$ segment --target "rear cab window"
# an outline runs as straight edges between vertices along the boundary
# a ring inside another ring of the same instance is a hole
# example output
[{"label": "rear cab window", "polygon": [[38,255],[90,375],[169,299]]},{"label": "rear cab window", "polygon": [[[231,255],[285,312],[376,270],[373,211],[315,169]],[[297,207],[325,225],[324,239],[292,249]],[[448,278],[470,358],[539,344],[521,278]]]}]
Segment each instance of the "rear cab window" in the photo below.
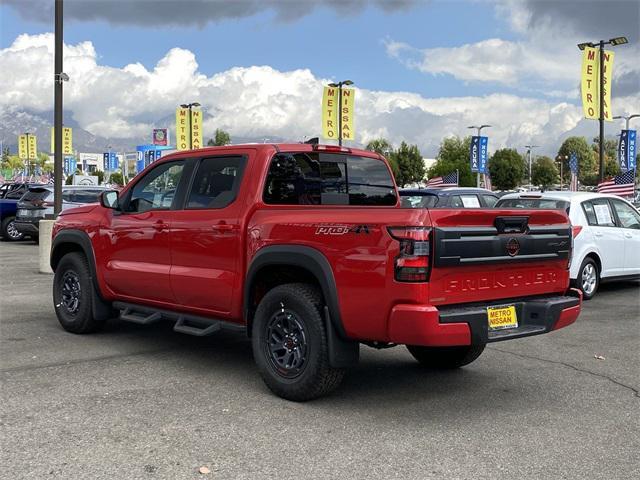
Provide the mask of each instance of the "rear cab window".
[{"label": "rear cab window", "polygon": [[362,156],[315,152],[301,152],[299,153],[279,153],[274,156],[270,165],[263,193],[263,199],[266,204],[281,205],[340,205],[363,206],[396,206],[397,198],[391,174],[385,163],[380,160]]}]

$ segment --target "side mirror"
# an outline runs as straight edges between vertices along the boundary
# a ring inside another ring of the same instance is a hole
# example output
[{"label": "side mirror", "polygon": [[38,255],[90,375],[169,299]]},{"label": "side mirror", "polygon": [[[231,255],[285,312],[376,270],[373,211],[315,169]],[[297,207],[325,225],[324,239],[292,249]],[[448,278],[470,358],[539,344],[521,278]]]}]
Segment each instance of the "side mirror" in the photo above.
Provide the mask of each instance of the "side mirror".
[{"label": "side mirror", "polygon": [[118,192],[114,190],[109,190],[101,193],[100,198],[100,204],[105,208],[117,210],[119,209]]}]

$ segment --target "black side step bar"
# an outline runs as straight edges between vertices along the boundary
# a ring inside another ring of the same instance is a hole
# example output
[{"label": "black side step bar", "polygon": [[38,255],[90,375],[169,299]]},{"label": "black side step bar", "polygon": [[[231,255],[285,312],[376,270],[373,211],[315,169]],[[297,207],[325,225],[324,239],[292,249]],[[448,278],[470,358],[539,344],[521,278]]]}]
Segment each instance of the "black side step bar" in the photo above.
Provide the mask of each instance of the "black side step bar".
[{"label": "black side step bar", "polygon": [[217,319],[202,317],[144,306],[120,302],[114,302],[113,306],[121,312],[119,318],[121,320],[143,325],[154,323],[162,319],[172,320],[176,322],[174,326],[173,330],[177,332],[197,336],[206,336],[217,332],[223,329],[237,331],[247,331],[245,326]]}]

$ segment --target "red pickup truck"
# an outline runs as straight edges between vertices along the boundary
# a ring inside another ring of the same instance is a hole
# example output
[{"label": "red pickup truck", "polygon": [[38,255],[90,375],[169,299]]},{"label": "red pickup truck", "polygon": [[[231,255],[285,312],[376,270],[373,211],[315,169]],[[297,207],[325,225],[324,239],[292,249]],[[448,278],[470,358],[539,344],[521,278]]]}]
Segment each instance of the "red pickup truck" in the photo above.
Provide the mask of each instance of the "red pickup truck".
[{"label": "red pickup truck", "polygon": [[205,336],[224,328],[243,330],[251,337],[255,361],[266,384],[276,395],[299,401],[315,398],[336,389],[347,369],[358,361],[360,343],[379,348],[403,344],[420,363],[431,368],[456,368],[476,360],[488,343],[550,332],[575,322],[581,307],[580,292],[568,289],[572,231],[565,212],[549,210],[503,210],[401,209],[393,177],[386,159],[372,152],[333,146],[298,144],[220,146],[172,154],[150,165],[120,192],[103,192],[100,203],[63,211],[55,223],[50,265],[55,272],[53,294],[56,315],[64,328],[73,333],[97,331],[109,317],[147,325],[165,318],[175,322],[174,331]]}]

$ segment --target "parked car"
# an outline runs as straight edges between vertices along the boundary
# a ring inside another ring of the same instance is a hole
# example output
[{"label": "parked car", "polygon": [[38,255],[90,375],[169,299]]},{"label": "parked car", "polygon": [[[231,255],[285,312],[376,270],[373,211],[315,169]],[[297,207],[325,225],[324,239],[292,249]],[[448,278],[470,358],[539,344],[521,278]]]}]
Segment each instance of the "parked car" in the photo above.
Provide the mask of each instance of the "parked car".
[{"label": "parked car", "polygon": [[41,184],[19,182],[17,183],[6,183],[0,186],[0,237],[5,241],[16,241],[24,238],[24,233],[18,231],[15,226],[15,220],[18,200],[22,197],[29,187],[39,186]]},{"label": "parked car", "polygon": [[589,299],[594,296],[601,282],[608,281],[640,278],[640,213],[630,203],[615,195],[582,192],[550,191],[543,193],[512,194],[503,197],[496,203],[496,208],[549,209],[559,209],[568,212],[573,228],[574,249],[570,270],[570,276],[574,285],[582,291],[585,299]]},{"label": "parked car", "polygon": [[171,154],[154,162],[119,192],[103,192],[100,204],[63,210],[54,226],[50,264],[54,272],[53,305],[62,327],[75,334],[96,331],[116,312],[120,319],[145,325],[164,319],[173,321],[175,332],[203,336],[228,328],[244,332],[252,338],[253,356],[264,381],[275,394],[299,402],[329,393],[339,385],[347,368],[358,363],[360,342],[378,349],[403,343],[420,364],[432,368],[458,368],[477,359],[488,343],[550,332],[573,323],[581,310],[581,292],[570,288],[567,267],[571,252],[571,227],[565,211],[521,211],[424,209],[399,208],[398,194],[388,162],[374,152],[335,146],[299,144],[257,144],[208,148]]},{"label": "parked car", "polygon": [[408,208],[492,208],[500,197],[489,190],[478,188],[452,187],[446,187],[444,188],[435,188],[401,189],[399,192],[401,199],[401,206]]},{"label": "parked car", "polygon": [[[38,226],[41,219],[47,216],[52,216],[54,212],[54,189],[52,185],[39,185],[30,187],[18,202],[14,226],[18,233],[25,235],[30,235],[37,239],[38,235]],[[62,210],[90,203],[97,203],[101,193],[108,189],[102,186],[63,186],[62,195],[63,199],[62,206]]]}]

